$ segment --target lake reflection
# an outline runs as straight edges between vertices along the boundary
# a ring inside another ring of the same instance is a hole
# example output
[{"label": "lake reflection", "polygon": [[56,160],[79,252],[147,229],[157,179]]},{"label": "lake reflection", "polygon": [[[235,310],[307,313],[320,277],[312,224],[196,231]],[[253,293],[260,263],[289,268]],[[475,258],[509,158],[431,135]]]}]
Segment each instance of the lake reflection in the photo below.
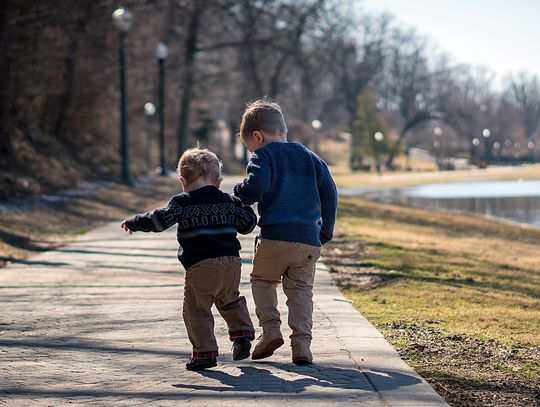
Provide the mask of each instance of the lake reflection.
[{"label": "lake reflection", "polygon": [[525,223],[540,226],[540,181],[491,181],[487,182],[456,183],[444,184],[436,184],[386,191],[372,192],[365,194],[369,197],[390,202],[395,202],[421,208],[450,210],[473,213],[501,218],[521,223]]}]

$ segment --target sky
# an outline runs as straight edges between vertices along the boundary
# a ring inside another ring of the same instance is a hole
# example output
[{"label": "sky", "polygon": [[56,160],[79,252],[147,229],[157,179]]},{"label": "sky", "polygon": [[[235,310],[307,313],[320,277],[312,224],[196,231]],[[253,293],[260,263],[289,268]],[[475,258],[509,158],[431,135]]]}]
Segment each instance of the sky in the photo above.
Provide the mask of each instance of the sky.
[{"label": "sky", "polygon": [[387,11],[394,15],[396,21],[408,27],[415,27],[419,34],[429,37],[436,46],[451,56],[453,62],[486,66],[495,73],[499,83],[510,72],[514,73],[524,70],[540,76],[540,0],[389,0],[362,0],[360,8],[368,12],[380,12]]}]

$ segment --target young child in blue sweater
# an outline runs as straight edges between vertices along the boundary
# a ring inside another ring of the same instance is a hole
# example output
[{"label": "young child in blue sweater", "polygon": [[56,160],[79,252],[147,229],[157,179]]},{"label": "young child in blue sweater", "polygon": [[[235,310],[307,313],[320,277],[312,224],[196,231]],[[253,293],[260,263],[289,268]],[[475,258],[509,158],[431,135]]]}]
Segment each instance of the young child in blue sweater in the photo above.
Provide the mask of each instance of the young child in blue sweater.
[{"label": "young child in blue sweater", "polygon": [[240,137],[252,155],[247,167],[247,177],[234,187],[234,195],[247,205],[258,202],[260,234],[257,238],[251,276],[252,291],[259,323],[264,333],[252,352],[252,359],[262,359],[270,356],[284,343],[280,328],[281,322],[277,304],[277,285],[282,282],[289,312],[288,323],[293,332],[290,336],[293,362],[298,365],[312,364],[313,359],[310,347],[312,339],[313,287],[316,262],[320,255],[320,247],[332,239],[337,207],[337,194],[336,187],[326,164],[322,159],[303,145],[287,141],[287,129],[280,105],[267,100],[258,100],[247,107],[243,115],[240,130]]}]

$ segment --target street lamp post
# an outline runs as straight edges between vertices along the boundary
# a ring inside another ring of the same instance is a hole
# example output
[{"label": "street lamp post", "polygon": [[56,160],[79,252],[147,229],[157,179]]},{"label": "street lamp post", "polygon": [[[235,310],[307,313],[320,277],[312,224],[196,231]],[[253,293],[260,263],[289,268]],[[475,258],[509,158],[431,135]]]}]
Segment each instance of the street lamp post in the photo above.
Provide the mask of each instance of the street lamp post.
[{"label": "street lamp post", "polygon": [[375,152],[376,166],[376,170],[378,174],[381,174],[380,153],[380,149],[379,147],[383,140],[384,140],[384,136],[382,132],[376,132],[373,137],[374,137],[375,141]]},{"label": "street lamp post", "polygon": [[477,163],[476,156],[476,147],[478,147],[480,143],[480,141],[477,137],[473,138],[471,143],[470,160],[471,163]]},{"label": "street lamp post", "polygon": [[494,156],[495,162],[500,161],[501,157],[501,144],[499,141],[495,141],[493,144]]},{"label": "street lamp post", "polygon": [[441,150],[442,148],[442,144],[440,140],[441,134],[442,136],[442,131],[441,127],[438,126],[434,127],[433,132],[435,136],[435,140],[433,142],[433,146],[435,150],[436,156],[436,163],[439,170],[443,170],[443,155]]},{"label": "street lamp post", "polygon": [[165,176],[169,176],[169,171],[165,159],[165,155],[164,151],[165,147],[164,127],[165,119],[165,97],[164,93],[165,85],[165,74],[164,63],[168,55],[168,48],[163,42],[159,42],[156,49],[156,57],[158,61],[159,75],[159,86],[158,105],[159,127],[159,152],[160,166],[161,170],[160,175]]},{"label": "street lamp post", "polygon": [[507,139],[504,141],[505,153],[504,155],[505,159],[510,159],[511,157],[511,150],[512,144],[511,140]]},{"label": "street lamp post", "polygon": [[311,122],[311,125],[315,132],[314,141],[314,149],[317,154],[319,154],[319,139],[320,135],[319,133],[322,127],[322,123],[320,120],[316,119]]},{"label": "street lamp post", "polygon": [[484,137],[484,147],[485,149],[484,154],[484,158],[486,166],[488,165],[491,159],[491,148],[489,138],[491,135],[491,133],[489,129],[485,128],[482,132],[482,136]]},{"label": "street lamp post", "polygon": [[112,15],[114,27],[118,30],[120,43],[119,47],[120,83],[120,95],[121,93],[120,104],[121,120],[120,124],[121,136],[121,145],[120,145],[122,160],[122,178],[125,183],[129,185],[133,185],[130,172],[129,154],[127,106],[126,74],[125,59],[125,36],[132,24],[133,20],[133,16],[130,11],[123,7],[119,7],[114,11]]},{"label": "street lamp post", "polygon": [[530,158],[532,163],[536,162],[535,161],[535,144],[533,141],[529,141],[527,144],[527,148],[529,149],[530,153]]},{"label": "street lamp post", "polygon": [[153,126],[152,119],[156,112],[156,107],[152,102],[147,102],[144,106],[144,112],[147,119],[147,166],[150,171],[152,168],[152,140]]}]

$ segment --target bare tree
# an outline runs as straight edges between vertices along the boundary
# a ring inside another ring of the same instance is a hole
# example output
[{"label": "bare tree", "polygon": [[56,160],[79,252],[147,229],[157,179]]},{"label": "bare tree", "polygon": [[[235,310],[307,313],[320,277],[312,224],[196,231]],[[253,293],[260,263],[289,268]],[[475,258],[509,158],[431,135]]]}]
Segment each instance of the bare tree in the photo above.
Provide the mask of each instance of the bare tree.
[{"label": "bare tree", "polygon": [[385,47],[391,19],[387,14],[379,17],[363,16],[359,22],[352,20],[350,25],[335,31],[335,35],[327,40],[327,57],[330,62],[330,67],[333,77],[337,82],[344,97],[346,109],[349,115],[349,128],[352,129],[358,108],[358,95],[366,88],[382,73],[385,56]]},{"label": "bare tree", "polygon": [[[64,59],[64,71],[63,78],[61,83],[62,89],[58,102],[58,113],[55,122],[53,131],[57,136],[61,138],[65,137],[65,132],[66,116],[72,100],[74,92],[75,80],[75,66],[82,37],[86,34],[86,27],[89,20],[90,14],[95,5],[90,2],[85,3],[77,3],[67,8],[75,16],[70,16],[69,20],[68,29],[73,33],[69,38],[67,49]],[[61,20],[57,23],[62,24]]]},{"label": "bare tree", "polygon": [[497,106],[497,98],[492,86],[494,75],[482,67],[473,68],[466,66],[461,66],[447,71],[446,80],[449,85],[444,93],[439,91],[439,109],[445,122],[457,131],[459,135],[469,143],[473,137],[480,137],[482,129],[493,125],[493,119],[496,115],[494,112]]},{"label": "bare tree", "polygon": [[8,49],[8,25],[7,27],[9,0],[1,0],[0,3],[0,78],[2,78],[3,85],[0,88],[0,132],[1,148],[0,157],[7,155],[9,152],[10,142],[8,138],[9,133],[7,132],[8,122],[8,116],[10,100],[10,82],[9,78],[10,74],[9,70]]},{"label": "bare tree", "polygon": [[232,10],[231,15],[234,22],[240,29],[239,64],[251,88],[251,97],[260,97],[266,95],[276,98],[285,92],[285,85],[289,83],[287,79],[302,46],[302,42],[317,20],[326,0],[305,0],[294,2],[279,0],[269,1],[242,0],[241,5]]},{"label": "bare tree", "polygon": [[534,137],[540,125],[540,84],[537,76],[529,74],[524,71],[516,75],[509,75],[506,80],[507,81],[505,97],[517,111],[520,117],[521,124],[525,134],[525,137],[529,140]]},{"label": "bare tree", "polygon": [[434,92],[435,73],[430,70],[427,53],[427,45],[424,39],[416,35],[414,31],[405,32],[401,30],[394,30],[393,39],[386,66],[385,76],[380,87],[384,102],[388,111],[397,113],[398,123],[393,123],[398,129],[399,138],[388,156],[386,164],[389,169],[394,167],[393,160],[399,152],[408,132],[417,126],[425,122],[439,117],[437,109],[437,96]]},{"label": "bare tree", "polygon": [[182,96],[180,106],[180,111],[178,127],[177,142],[177,153],[179,157],[185,149],[185,143],[188,135],[189,117],[192,98],[192,94],[194,75],[194,67],[195,55],[197,51],[197,44],[204,11],[207,5],[207,1],[192,1],[188,7],[187,18],[187,31],[185,37],[183,61],[183,65]]}]

